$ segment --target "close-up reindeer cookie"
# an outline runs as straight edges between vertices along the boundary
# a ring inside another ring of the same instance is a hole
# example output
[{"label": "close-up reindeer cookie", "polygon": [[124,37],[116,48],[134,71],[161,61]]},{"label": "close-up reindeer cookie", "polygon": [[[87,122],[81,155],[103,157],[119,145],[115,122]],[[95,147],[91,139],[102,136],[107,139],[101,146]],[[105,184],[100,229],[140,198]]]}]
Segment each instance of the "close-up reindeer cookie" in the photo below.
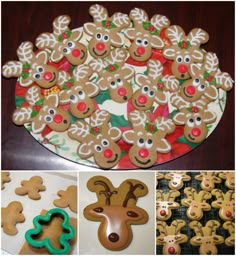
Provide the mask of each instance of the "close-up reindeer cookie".
[{"label": "close-up reindeer cookie", "polygon": [[61,132],[65,131],[69,128],[70,124],[70,117],[69,113],[65,110],[59,107],[59,98],[58,94],[51,94],[45,97],[42,96],[40,88],[37,86],[33,86],[28,89],[26,93],[25,98],[29,106],[23,106],[16,109],[13,114],[12,121],[17,125],[22,125],[27,123],[31,123],[31,128],[33,133],[41,133],[44,129],[47,126],[54,131]]},{"label": "close-up reindeer cookie", "polygon": [[187,175],[187,172],[181,171],[178,171],[174,172],[170,172],[166,174],[165,174],[164,178],[168,180],[170,180],[169,181],[168,185],[170,189],[177,190],[181,189],[183,186],[185,181],[189,181],[191,180],[191,176]]},{"label": "close-up reindeer cookie", "polygon": [[165,44],[160,35],[161,30],[169,26],[170,22],[167,17],[159,14],[153,16],[149,22],[148,14],[143,10],[139,8],[135,8],[130,11],[129,17],[133,22],[134,26],[125,30],[125,34],[127,38],[131,40],[132,42],[129,48],[129,53],[132,58],[137,61],[141,62],[146,61],[151,57],[152,53],[152,48],[157,49],[163,49]]},{"label": "close-up reindeer cookie", "polygon": [[181,248],[180,244],[185,243],[188,241],[188,236],[185,234],[181,233],[181,229],[186,225],[186,221],[180,219],[174,220],[173,220],[169,226],[165,221],[157,221],[156,225],[158,230],[159,230],[160,234],[156,239],[157,243],[157,245],[163,245],[163,247],[162,251],[164,255],[175,254],[181,254]]},{"label": "close-up reindeer cookie", "polygon": [[125,14],[118,12],[114,13],[110,18],[106,8],[98,4],[93,4],[89,9],[89,13],[93,18],[93,22],[85,23],[84,28],[85,33],[86,33],[92,37],[88,45],[88,50],[92,57],[97,58],[103,58],[107,57],[110,53],[112,47],[116,47],[121,48],[124,44],[124,36],[120,33],[122,29],[128,27],[130,23],[130,20],[127,14]]},{"label": "close-up reindeer cookie", "polygon": [[95,176],[90,179],[87,184],[88,189],[92,192],[95,192],[97,197],[97,202],[88,205],[84,210],[84,215],[88,220],[101,222],[98,231],[98,237],[101,244],[109,250],[116,251],[125,249],[131,242],[133,237],[131,225],[138,225],[146,223],[148,220],[148,215],[145,210],[137,205],[138,198],[145,196],[148,192],[147,186],[141,181],[133,179],[128,179],[121,183],[117,188],[113,186],[110,180],[103,176]]},{"label": "close-up reindeer cookie", "polygon": [[172,209],[178,209],[180,206],[180,204],[176,202],[175,201],[176,197],[180,196],[180,192],[176,190],[170,190],[166,192],[165,192],[162,190],[156,190],[156,216],[158,220],[162,220],[165,221],[171,218],[172,213]]},{"label": "close-up reindeer cookie", "polygon": [[36,40],[36,46],[40,49],[48,49],[53,50],[49,58],[54,62],[59,62],[64,56],[72,65],[78,65],[84,63],[87,57],[87,50],[85,45],[79,42],[82,36],[82,32],[79,28],[77,29],[70,30],[68,26],[71,21],[70,17],[66,15],[61,15],[56,18],[53,22],[53,33],[43,33],[38,36]]}]

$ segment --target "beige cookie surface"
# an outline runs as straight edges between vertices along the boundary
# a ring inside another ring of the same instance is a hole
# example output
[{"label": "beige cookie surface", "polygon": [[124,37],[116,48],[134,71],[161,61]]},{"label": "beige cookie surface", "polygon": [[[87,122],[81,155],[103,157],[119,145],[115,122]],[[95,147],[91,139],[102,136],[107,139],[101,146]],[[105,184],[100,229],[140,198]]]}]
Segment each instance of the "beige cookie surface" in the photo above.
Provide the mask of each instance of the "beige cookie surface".
[{"label": "beige cookie surface", "polygon": [[34,176],[29,179],[30,180],[25,180],[21,181],[21,187],[19,187],[15,189],[15,193],[18,195],[28,195],[29,198],[35,200],[37,200],[41,198],[40,191],[45,191],[46,189],[47,188],[43,185],[43,181],[42,177],[38,176]]},{"label": "beige cookie surface", "polygon": [[2,191],[5,187],[4,183],[7,183],[11,181],[10,174],[8,171],[1,171],[1,189]]},{"label": "beige cookie surface", "polygon": [[60,199],[55,199],[53,202],[53,203],[55,206],[63,208],[68,207],[70,208],[70,210],[76,213],[77,213],[77,186],[73,185],[71,185],[65,190],[59,190],[57,193],[59,197],[60,195]]},{"label": "beige cookie surface", "polygon": [[25,221],[25,218],[22,212],[23,211],[23,207],[21,203],[17,201],[13,201],[9,203],[7,207],[2,207],[1,210],[1,226],[3,229],[4,233],[8,234],[9,235],[13,235],[17,234],[18,230],[16,227],[16,223],[20,223]]}]

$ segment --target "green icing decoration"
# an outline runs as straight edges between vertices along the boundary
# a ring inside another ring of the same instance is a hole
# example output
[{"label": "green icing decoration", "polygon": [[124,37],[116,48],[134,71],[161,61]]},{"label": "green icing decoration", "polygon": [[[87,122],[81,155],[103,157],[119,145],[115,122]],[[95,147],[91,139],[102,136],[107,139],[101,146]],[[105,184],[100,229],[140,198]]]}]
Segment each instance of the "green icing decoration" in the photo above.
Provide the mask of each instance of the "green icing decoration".
[{"label": "green icing decoration", "polygon": [[109,72],[114,72],[119,68],[118,64],[110,64],[103,69]]},{"label": "green icing decoration", "polygon": [[208,81],[211,85],[216,85],[216,78],[210,75],[210,72],[209,74],[206,70],[204,73],[204,79]]},{"label": "green icing decoration", "polygon": [[72,78],[70,79],[66,82],[63,84],[62,88],[63,90],[67,90],[72,89],[68,86],[68,82],[72,84],[73,87],[74,83],[74,79]]},{"label": "green icing decoration", "polygon": [[22,69],[21,76],[24,80],[25,79],[29,77],[29,70],[31,67],[29,63],[27,62],[23,64]]},{"label": "green icing decoration", "polygon": [[158,28],[156,28],[149,22],[143,22],[142,24],[144,29],[150,32],[151,35],[159,35],[159,31],[156,29]]},{"label": "green icing decoration", "polygon": [[70,38],[70,37],[72,33],[72,31],[68,31],[70,30],[64,32],[58,36],[58,41],[63,42],[64,39]]},{"label": "green icing decoration", "polygon": [[97,136],[99,133],[100,135],[102,130],[101,126],[96,126],[98,127],[91,127],[89,131],[90,134]]},{"label": "green icing decoration", "polygon": [[183,41],[178,42],[178,46],[182,49],[187,49],[192,46],[191,45],[190,41],[186,41],[182,40]]},{"label": "green icing decoration", "polygon": [[33,118],[38,114],[40,109],[43,105],[44,101],[44,98],[43,98],[39,100],[35,103],[35,106],[39,108],[35,108],[33,106],[33,109],[31,113],[31,118]]},{"label": "green icing decoration", "polygon": [[111,21],[107,20],[102,20],[102,26],[105,28],[110,29],[118,27]]},{"label": "green icing decoration", "polygon": [[148,133],[149,132],[153,134],[158,131],[158,130],[157,126],[151,123],[146,123],[145,125],[145,129]]}]

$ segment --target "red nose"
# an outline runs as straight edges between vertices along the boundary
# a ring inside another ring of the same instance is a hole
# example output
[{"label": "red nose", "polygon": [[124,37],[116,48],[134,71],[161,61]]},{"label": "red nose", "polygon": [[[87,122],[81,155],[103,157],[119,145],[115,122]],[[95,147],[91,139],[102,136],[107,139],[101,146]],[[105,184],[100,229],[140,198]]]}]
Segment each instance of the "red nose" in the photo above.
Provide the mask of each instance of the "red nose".
[{"label": "red nose", "polygon": [[195,87],[191,85],[187,86],[186,90],[189,95],[193,95],[195,92]]},{"label": "red nose", "polygon": [[109,158],[111,158],[113,154],[113,151],[111,149],[108,149],[104,150],[104,157]]},{"label": "red nose", "polygon": [[74,57],[79,57],[81,53],[82,52],[78,49],[73,49],[72,54]]},{"label": "red nose", "polygon": [[100,42],[96,44],[96,49],[99,51],[103,51],[105,48],[105,44],[102,42]]},{"label": "red nose", "polygon": [[165,216],[166,215],[166,211],[165,210],[161,210],[160,213],[161,216]]},{"label": "red nose", "polygon": [[141,46],[140,45],[137,49],[137,53],[140,55],[143,55],[145,52],[145,48]]},{"label": "red nose", "polygon": [[178,67],[178,69],[180,73],[184,73],[187,72],[188,68],[186,65],[182,64],[181,63]]},{"label": "red nose", "polygon": [[173,247],[169,247],[168,249],[168,253],[171,254],[175,254],[175,248]]},{"label": "red nose", "polygon": [[79,102],[77,106],[77,109],[80,111],[84,111],[86,108],[86,103],[84,102]]},{"label": "red nose", "polygon": [[63,120],[63,119],[62,115],[58,114],[57,114],[53,117],[53,121],[57,123],[61,123]]},{"label": "red nose", "polygon": [[226,211],[226,215],[227,217],[231,217],[232,215],[233,214],[229,211]]},{"label": "red nose", "polygon": [[193,136],[197,137],[201,134],[201,130],[198,128],[193,128],[191,132]]},{"label": "red nose", "polygon": [[149,151],[145,148],[143,148],[139,150],[139,156],[142,158],[148,157],[149,153]]},{"label": "red nose", "polygon": [[47,80],[51,80],[53,76],[52,72],[46,71],[43,75],[44,79]]},{"label": "red nose", "polygon": [[119,88],[118,90],[118,94],[121,96],[125,96],[127,92],[125,88],[121,87],[123,88]]},{"label": "red nose", "polygon": [[147,101],[147,97],[144,95],[140,95],[138,98],[138,102],[141,104],[145,104]]}]

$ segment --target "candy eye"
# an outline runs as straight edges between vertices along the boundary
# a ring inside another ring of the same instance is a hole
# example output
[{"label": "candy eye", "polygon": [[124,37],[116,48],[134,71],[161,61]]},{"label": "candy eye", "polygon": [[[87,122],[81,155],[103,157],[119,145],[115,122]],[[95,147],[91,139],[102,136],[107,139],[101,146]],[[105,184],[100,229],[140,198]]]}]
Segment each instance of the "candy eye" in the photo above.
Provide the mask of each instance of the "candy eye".
[{"label": "candy eye", "polygon": [[201,117],[196,117],[195,121],[197,125],[201,125],[202,121],[201,122]]},{"label": "candy eye", "polygon": [[101,33],[97,33],[96,36],[96,38],[99,42],[102,38],[102,34]]},{"label": "candy eye", "polygon": [[181,63],[183,61],[183,57],[181,56],[177,56],[176,58],[176,62],[179,63]]},{"label": "candy eye", "polygon": [[121,86],[123,85],[123,81],[119,78],[116,80],[118,85]]},{"label": "candy eye", "polygon": [[187,124],[189,127],[193,127],[194,125],[194,119],[190,118],[187,122]]},{"label": "candy eye", "polygon": [[151,98],[152,97],[155,95],[155,91],[151,90],[150,90],[148,94]]},{"label": "candy eye", "polygon": [[193,84],[194,86],[198,86],[200,83],[200,79],[197,78],[193,80]]},{"label": "candy eye", "polygon": [[48,112],[48,114],[53,115],[55,114],[55,110],[53,109],[49,109]]},{"label": "candy eye", "polygon": [[37,67],[37,71],[41,73],[44,72],[44,68],[42,66],[38,66],[40,67]]},{"label": "candy eye", "polygon": [[205,86],[206,85],[202,84],[198,86],[198,91],[204,91],[205,90]]},{"label": "candy eye", "polygon": [[112,87],[110,88],[116,89],[117,87],[117,85],[115,81],[111,81],[110,85]]},{"label": "candy eye", "polygon": [[95,145],[95,151],[100,152],[102,151],[102,147],[99,145]]},{"label": "candy eye", "polygon": [[148,139],[145,144],[146,148],[148,148],[148,149],[152,147],[153,145],[153,140],[152,139]]},{"label": "candy eye", "polygon": [[149,43],[145,38],[142,43],[142,44],[144,47],[148,46]]},{"label": "candy eye", "polygon": [[70,48],[74,48],[75,47],[75,43],[70,41],[70,42],[67,43],[68,47]]},{"label": "candy eye", "polygon": [[142,46],[142,39],[138,38],[136,40],[136,44],[140,46],[141,44]]},{"label": "candy eye", "polygon": [[78,94],[79,98],[81,99],[85,99],[85,93],[83,91],[79,91]]},{"label": "candy eye", "polygon": [[101,142],[101,144],[105,147],[109,146],[109,141],[105,139],[104,138]]},{"label": "candy eye", "polygon": [[65,47],[64,49],[63,47],[63,53],[65,54],[69,54],[70,52],[70,50],[69,49]]},{"label": "candy eye", "polygon": [[77,101],[77,97],[75,95],[71,95],[70,98],[70,100],[72,103],[76,103]]},{"label": "candy eye", "polygon": [[190,56],[188,55],[187,54],[184,58],[184,61],[187,63],[189,63],[191,60]]},{"label": "candy eye", "polygon": [[143,138],[139,138],[138,143],[137,143],[139,147],[143,147],[145,143],[144,139]]},{"label": "candy eye", "polygon": [[143,86],[142,91],[142,93],[147,93],[149,91],[149,87],[147,86]]},{"label": "candy eye", "polygon": [[50,115],[46,115],[44,118],[45,122],[50,123],[54,120],[53,119]]},{"label": "candy eye", "polygon": [[104,35],[103,38],[104,43],[105,42],[109,41],[109,39],[110,39],[108,35]]}]

